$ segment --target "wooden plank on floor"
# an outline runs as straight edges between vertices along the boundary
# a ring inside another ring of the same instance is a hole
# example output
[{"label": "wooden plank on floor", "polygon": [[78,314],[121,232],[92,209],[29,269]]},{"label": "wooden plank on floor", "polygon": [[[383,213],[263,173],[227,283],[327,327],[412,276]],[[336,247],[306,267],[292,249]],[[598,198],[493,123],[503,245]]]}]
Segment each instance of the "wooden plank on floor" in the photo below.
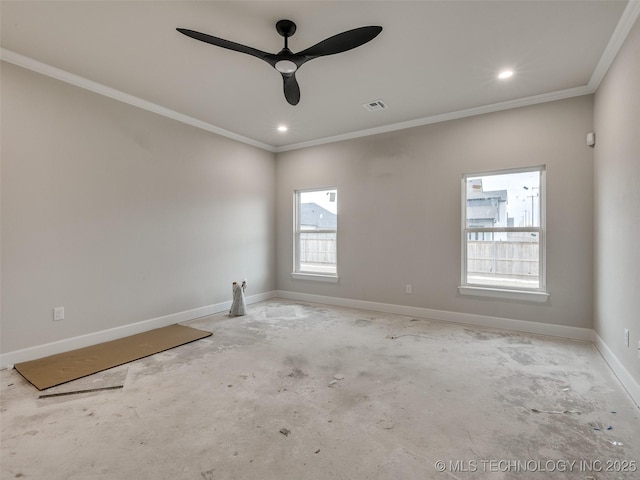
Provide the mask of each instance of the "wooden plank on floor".
[{"label": "wooden plank on floor", "polygon": [[19,363],[15,365],[16,370],[39,390],[42,390],[111,368],[213,335],[212,333],[176,324],[111,341],[31,361]]}]

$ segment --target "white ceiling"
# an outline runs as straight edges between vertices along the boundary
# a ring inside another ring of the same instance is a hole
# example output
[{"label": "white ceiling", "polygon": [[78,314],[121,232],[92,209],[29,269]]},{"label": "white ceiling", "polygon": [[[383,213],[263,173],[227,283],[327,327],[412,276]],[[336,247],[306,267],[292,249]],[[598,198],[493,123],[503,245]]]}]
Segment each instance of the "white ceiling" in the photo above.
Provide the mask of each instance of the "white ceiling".
[{"label": "white ceiling", "polygon": [[[123,1],[1,1],[2,59],[272,151],[278,151],[511,107],[593,92],[639,13],[638,2],[610,0],[530,1],[232,1]],[[295,21],[299,28],[288,44],[295,53],[342,31],[366,25],[382,25],[383,32],[371,42],[351,51],[314,60],[304,65],[297,74],[302,96],[299,105],[293,107],[285,101],[280,74],[260,59],[199,42],[176,32],[176,27],[189,28],[276,54],[284,44],[275,29],[275,21],[285,18]],[[389,108],[371,113],[360,105],[381,98]],[[502,68],[512,68],[516,73],[509,81],[500,81],[495,77]],[[281,123],[291,128],[285,135],[275,129]]]}]

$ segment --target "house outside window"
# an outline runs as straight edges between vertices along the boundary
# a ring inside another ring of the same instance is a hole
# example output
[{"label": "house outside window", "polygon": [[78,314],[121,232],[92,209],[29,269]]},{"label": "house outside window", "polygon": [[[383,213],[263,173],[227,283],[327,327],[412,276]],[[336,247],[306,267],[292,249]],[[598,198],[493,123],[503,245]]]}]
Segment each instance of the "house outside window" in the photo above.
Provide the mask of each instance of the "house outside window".
[{"label": "house outside window", "polygon": [[295,210],[294,253],[294,278],[310,278],[330,280],[337,279],[337,188],[323,188],[321,189],[299,190],[295,192],[294,199]]},{"label": "house outside window", "polygon": [[[545,166],[506,170],[462,175],[462,266],[461,293],[488,296],[502,296],[537,301],[546,301],[545,260]],[[514,296],[500,295],[501,291],[514,292]]]}]

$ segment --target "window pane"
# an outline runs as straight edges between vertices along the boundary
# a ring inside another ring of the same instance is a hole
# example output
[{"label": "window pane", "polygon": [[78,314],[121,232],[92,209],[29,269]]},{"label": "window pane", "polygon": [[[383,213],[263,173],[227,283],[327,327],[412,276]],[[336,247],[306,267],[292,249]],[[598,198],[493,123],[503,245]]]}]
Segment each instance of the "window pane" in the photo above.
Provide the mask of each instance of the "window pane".
[{"label": "window pane", "polygon": [[334,187],[329,189],[300,191],[296,191],[296,217],[298,221],[296,228],[296,249],[295,272],[312,273],[323,275],[337,275],[337,257],[336,253],[337,233],[337,191]]},{"label": "window pane", "polygon": [[521,227],[540,227],[540,170],[539,171],[525,172],[467,177],[466,182],[466,228]]},{"label": "window pane", "polygon": [[304,232],[299,234],[299,250],[300,260],[299,258],[300,271],[313,273],[330,274],[336,274],[336,233],[316,233]]},{"label": "window pane", "polygon": [[[467,283],[475,285],[533,289],[540,288],[539,256],[540,242],[539,232],[502,232],[498,233],[482,232],[469,232],[467,236]],[[490,235],[498,236],[502,239],[492,239]]]}]

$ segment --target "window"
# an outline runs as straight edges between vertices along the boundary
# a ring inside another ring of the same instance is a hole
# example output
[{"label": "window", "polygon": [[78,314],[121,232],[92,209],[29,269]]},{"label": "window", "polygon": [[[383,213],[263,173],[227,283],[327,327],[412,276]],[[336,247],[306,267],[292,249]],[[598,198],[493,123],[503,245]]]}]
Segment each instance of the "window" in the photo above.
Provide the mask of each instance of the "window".
[{"label": "window", "polygon": [[541,166],[529,168],[463,175],[462,190],[462,282],[460,293],[540,301],[547,301],[544,258],[545,246],[545,169]]},{"label": "window", "polygon": [[301,190],[295,192],[294,273],[294,278],[309,278],[333,281],[337,280],[337,189],[332,188]]}]

